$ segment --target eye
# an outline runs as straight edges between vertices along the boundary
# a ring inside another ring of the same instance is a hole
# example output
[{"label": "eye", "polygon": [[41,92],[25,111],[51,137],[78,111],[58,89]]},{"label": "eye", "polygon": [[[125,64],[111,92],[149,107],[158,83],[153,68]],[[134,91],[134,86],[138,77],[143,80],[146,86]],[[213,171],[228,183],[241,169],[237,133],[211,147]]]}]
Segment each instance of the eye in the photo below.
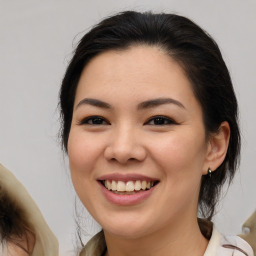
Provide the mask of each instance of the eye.
[{"label": "eye", "polygon": [[110,123],[104,118],[100,116],[89,116],[91,117],[87,117],[78,123],[81,125],[85,125],[83,124],[90,125],[109,125]]},{"label": "eye", "polygon": [[151,117],[145,124],[150,125],[156,125],[160,126],[164,125],[177,124],[174,120],[165,116],[153,116],[155,117]]}]

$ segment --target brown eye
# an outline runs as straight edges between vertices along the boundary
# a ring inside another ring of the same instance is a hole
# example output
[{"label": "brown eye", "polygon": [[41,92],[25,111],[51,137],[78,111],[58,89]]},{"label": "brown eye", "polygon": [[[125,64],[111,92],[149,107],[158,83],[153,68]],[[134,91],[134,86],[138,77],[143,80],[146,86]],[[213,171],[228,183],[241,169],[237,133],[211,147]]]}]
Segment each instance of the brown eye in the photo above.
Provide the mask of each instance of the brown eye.
[{"label": "brown eye", "polygon": [[170,118],[163,116],[156,116],[151,118],[145,123],[148,125],[156,125],[160,126],[164,125],[177,124],[175,121]]},{"label": "brown eye", "polygon": [[80,122],[81,126],[82,124],[93,125],[109,125],[109,122],[104,118],[100,116],[91,116],[89,117],[88,117],[84,119]]}]

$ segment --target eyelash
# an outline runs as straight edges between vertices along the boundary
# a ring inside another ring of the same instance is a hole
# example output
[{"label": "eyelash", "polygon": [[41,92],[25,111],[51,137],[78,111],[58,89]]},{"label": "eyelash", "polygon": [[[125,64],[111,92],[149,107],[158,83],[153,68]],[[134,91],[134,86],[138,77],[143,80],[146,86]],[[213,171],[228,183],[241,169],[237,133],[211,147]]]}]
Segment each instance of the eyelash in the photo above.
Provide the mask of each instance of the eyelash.
[{"label": "eyelash", "polygon": [[[104,118],[100,116],[90,116],[86,118],[79,122],[80,125],[106,125],[106,124],[109,125],[110,123]],[[92,123],[94,122],[96,121],[96,123]],[[101,122],[105,122],[104,124]],[[98,122],[100,121],[101,123]]]},{"label": "eyelash", "polygon": [[[164,116],[155,116],[151,117],[148,121],[147,120],[145,124],[152,125],[161,126],[168,125],[177,124],[177,122],[176,122],[172,119],[168,117]],[[154,124],[150,124],[150,122],[151,122],[154,121]],[[157,124],[156,121],[160,122],[159,121],[161,122]]]},{"label": "eyelash", "polygon": [[[166,125],[177,124],[174,120],[168,117],[164,116],[154,116],[152,117],[143,124],[147,125],[151,125],[162,126]],[[79,125],[96,125],[94,126],[101,125],[110,125],[110,122],[108,121],[104,118],[100,116],[90,116],[86,118],[79,122]],[[151,124],[149,124],[153,121],[155,123]]]}]

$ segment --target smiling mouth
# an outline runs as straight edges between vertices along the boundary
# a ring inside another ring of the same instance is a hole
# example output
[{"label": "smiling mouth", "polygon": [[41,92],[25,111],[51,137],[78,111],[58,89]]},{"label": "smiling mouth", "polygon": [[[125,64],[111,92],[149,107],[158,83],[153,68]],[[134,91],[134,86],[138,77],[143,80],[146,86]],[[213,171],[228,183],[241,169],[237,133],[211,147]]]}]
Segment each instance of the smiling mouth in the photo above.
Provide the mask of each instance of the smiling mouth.
[{"label": "smiling mouth", "polygon": [[124,182],[125,181],[107,180],[100,181],[104,187],[110,191],[116,194],[121,194],[127,195],[137,193],[143,191],[149,190],[153,187],[159,182],[157,181],[148,181],[144,180],[142,181],[138,180],[134,181],[130,181]]}]

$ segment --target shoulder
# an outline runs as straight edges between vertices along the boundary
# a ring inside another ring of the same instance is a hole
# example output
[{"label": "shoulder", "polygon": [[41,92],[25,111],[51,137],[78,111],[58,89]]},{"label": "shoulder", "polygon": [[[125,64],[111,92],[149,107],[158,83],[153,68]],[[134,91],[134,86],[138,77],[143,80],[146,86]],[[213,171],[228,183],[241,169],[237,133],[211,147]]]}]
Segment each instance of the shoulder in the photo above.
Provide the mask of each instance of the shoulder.
[{"label": "shoulder", "polygon": [[253,251],[250,245],[244,240],[238,236],[225,236],[219,233],[215,227],[213,227],[212,235],[205,253],[204,256],[254,256]]}]

